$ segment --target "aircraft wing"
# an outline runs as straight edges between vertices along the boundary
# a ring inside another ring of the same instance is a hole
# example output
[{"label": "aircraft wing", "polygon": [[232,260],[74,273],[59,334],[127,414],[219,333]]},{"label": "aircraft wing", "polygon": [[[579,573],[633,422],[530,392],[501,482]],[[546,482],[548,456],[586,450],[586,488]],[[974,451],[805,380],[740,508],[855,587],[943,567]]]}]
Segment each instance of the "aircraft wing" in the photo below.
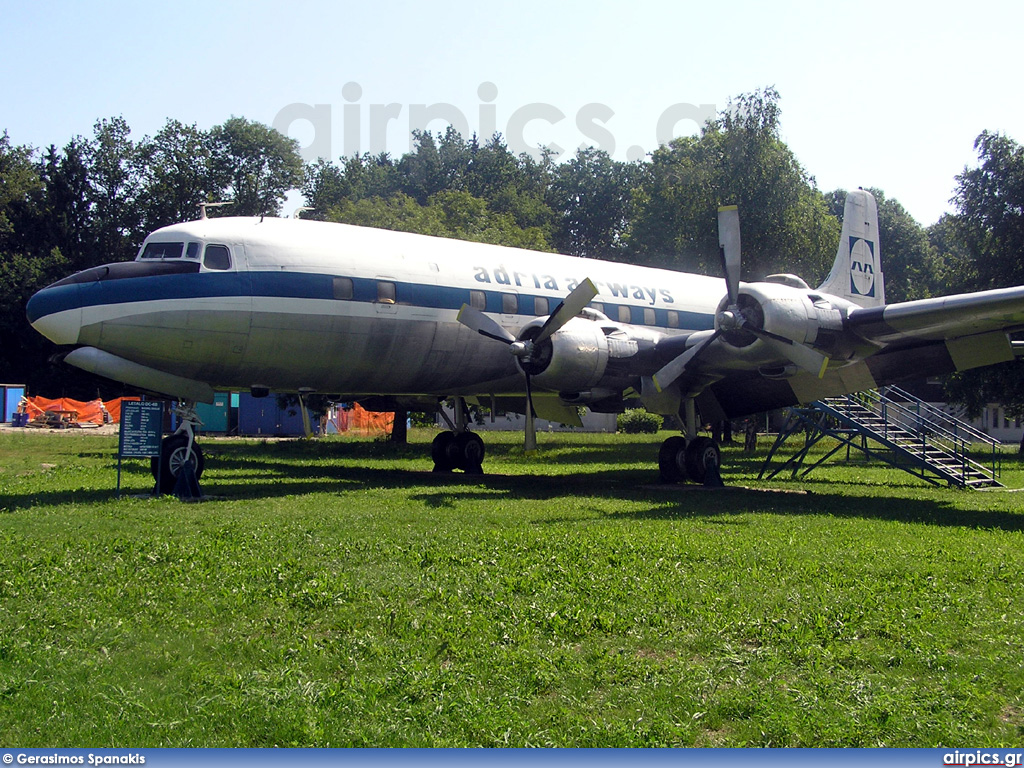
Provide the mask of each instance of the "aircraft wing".
[{"label": "aircraft wing", "polygon": [[898,343],[905,341],[948,340],[994,331],[1006,332],[1024,328],[1024,285],[1010,288],[913,301],[877,307],[852,309],[846,320],[846,327],[871,342]]},{"label": "aircraft wing", "polygon": [[[697,400],[705,419],[733,418],[861,390],[872,389],[908,379],[932,376],[1013,360],[1015,356],[1008,333],[1024,330],[1024,286],[872,307],[851,309],[844,321],[844,330],[863,340],[867,353],[844,365],[831,365],[822,378],[803,371],[785,378],[769,379],[754,371],[732,371],[707,387]],[[702,365],[703,374],[714,373]]]}]

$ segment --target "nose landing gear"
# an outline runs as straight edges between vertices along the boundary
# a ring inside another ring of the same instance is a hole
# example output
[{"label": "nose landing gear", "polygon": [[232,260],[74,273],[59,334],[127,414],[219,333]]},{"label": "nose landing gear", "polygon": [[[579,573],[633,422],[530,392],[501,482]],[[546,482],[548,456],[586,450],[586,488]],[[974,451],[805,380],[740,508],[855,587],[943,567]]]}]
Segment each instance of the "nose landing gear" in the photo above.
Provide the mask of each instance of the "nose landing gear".
[{"label": "nose landing gear", "polygon": [[173,409],[182,422],[177,431],[163,439],[161,446],[161,454],[151,458],[151,471],[158,486],[156,490],[159,495],[166,495],[174,493],[178,479],[187,463],[191,462],[196,481],[201,477],[205,464],[204,455],[195,438],[195,429],[203,425],[197,415],[193,404],[180,402]]}]

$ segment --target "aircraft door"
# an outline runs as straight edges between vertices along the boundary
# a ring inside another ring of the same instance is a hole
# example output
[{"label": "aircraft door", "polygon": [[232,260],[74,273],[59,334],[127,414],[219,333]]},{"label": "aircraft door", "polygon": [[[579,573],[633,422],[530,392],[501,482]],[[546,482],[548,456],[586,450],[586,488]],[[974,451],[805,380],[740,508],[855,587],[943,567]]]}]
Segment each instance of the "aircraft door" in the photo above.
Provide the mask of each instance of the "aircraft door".
[{"label": "aircraft door", "polygon": [[377,316],[392,317],[397,315],[397,305],[398,301],[397,290],[397,283],[394,278],[379,276],[376,279],[376,292],[375,307]]},{"label": "aircraft door", "polygon": [[248,345],[252,319],[252,290],[249,267],[244,246],[240,244],[206,243],[203,250],[202,271],[195,277],[203,283],[197,298],[191,301],[187,314],[186,330],[181,341],[186,359],[190,359],[199,367],[192,375],[201,378],[217,379],[223,372],[239,370]]},{"label": "aircraft door", "polygon": [[520,297],[516,291],[505,291],[500,294],[500,298],[501,306],[500,310],[501,316],[501,323],[504,325],[512,324],[517,326],[522,324],[523,320],[520,316]]}]

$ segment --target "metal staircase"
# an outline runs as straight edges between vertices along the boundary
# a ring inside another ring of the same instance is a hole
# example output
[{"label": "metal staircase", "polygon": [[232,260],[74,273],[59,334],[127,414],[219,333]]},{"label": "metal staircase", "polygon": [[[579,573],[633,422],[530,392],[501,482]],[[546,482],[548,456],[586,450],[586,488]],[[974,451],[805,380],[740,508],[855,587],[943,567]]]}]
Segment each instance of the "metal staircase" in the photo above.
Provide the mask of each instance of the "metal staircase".
[{"label": "metal staircase", "polygon": [[[1000,487],[1000,444],[984,433],[896,387],[891,386],[879,391],[867,391],[815,402],[808,407],[791,409],[787,422],[769,452],[759,477],[771,478],[788,469],[792,470],[792,477],[805,476],[845,447],[848,459],[851,448],[860,450],[870,457],[885,461],[930,483],[977,489]],[[804,446],[780,466],[769,473],[769,467],[775,454],[790,437],[801,432],[805,435]],[[825,437],[836,439],[840,443],[805,469],[803,465],[812,447]],[[991,457],[985,464],[971,457],[979,449]]]}]

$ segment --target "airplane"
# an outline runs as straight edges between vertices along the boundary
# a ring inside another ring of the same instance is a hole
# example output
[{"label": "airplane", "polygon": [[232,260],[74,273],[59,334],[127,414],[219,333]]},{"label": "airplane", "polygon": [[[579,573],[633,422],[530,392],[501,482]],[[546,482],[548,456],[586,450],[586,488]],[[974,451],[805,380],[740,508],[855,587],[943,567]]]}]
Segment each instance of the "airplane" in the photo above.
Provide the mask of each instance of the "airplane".
[{"label": "airplane", "polygon": [[254,395],[323,393],[376,410],[437,410],[444,400],[454,403],[454,416],[430,448],[436,471],[482,473],[485,445],[471,427],[467,403],[499,405],[526,415],[525,447],[535,449],[535,416],[575,424],[581,405],[598,412],[622,412],[629,404],[681,420],[682,434],[670,437],[659,447],[659,469],[664,482],[704,481],[719,469],[720,449],[712,439],[698,435],[698,426],[884,385],[910,377],[937,375],[1015,359],[1010,333],[1024,328],[1024,286],[886,305],[876,203],[870,192],[855,189],[846,199],[840,243],[830,274],[815,290],[796,275],[780,274],[742,283],[739,213],[734,205],[718,210],[723,278],[341,224],[269,217],[207,217],[158,229],[146,237],[135,260],[86,269],[47,286],[31,297],[25,310],[33,327],[62,348],[65,363],[176,400],[181,427],[166,439],[153,467],[167,493],[187,460],[201,476],[205,460],[196,439],[196,402],[213,402],[214,390],[250,390]]}]

